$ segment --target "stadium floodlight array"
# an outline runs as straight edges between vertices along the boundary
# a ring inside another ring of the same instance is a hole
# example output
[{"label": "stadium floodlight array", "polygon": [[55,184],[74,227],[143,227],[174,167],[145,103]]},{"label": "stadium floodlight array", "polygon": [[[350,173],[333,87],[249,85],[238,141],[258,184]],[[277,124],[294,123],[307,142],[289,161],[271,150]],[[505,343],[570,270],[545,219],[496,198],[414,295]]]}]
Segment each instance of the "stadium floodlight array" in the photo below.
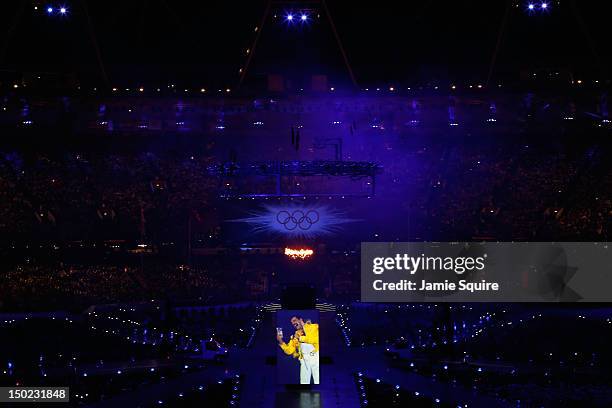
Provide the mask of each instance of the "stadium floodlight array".
[{"label": "stadium floodlight array", "polygon": [[[49,5],[43,9],[45,10],[45,11],[47,15],[52,16],[54,15],[65,16],[67,15],[69,10],[68,10],[67,6],[63,5],[53,6],[54,5]],[[38,6],[35,6],[34,10],[38,10]]]},{"label": "stadium floodlight array", "polygon": [[305,23],[309,21],[309,12],[305,10],[297,12],[295,12],[291,11],[286,13],[285,16],[285,20],[287,23],[291,23],[298,22]]},{"label": "stadium floodlight array", "polygon": [[550,3],[546,1],[542,1],[541,3],[537,4],[533,2],[529,2],[526,7],[528,12],[530,14],[538,10],[544,12],[544,11],[548,11],[550,8]]}]

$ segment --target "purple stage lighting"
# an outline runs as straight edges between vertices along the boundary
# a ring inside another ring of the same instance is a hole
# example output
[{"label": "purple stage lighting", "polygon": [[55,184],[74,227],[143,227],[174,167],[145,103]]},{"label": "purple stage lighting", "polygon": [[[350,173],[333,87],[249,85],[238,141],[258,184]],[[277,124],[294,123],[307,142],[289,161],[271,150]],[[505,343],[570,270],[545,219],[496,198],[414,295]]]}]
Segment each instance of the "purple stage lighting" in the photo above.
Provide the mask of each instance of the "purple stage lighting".
[{"label": "purple stage lighting", "polygon": [[301,16],[301,20],[304,21],[306,21],[308,17],[307,16],[306,14],[302,14]]},{"label": "purple stage lighting", "polygon": [[531,12],[532,9],[533,11],[535,7],[534,4],[530,3],[529,5],[528,3],[528,8]]},{"label": "purple stage lighting", "polygon": [[47,13],[51,14],[53,12],[53,8],[52,7],[48,7],[47,9]]},{"label": "purple stage lighting", "polygon": [[66,14],[67,10],[65,7],[61,7],[59,10],[60,14]]},{"label": "purple stage lighting", "polygon": [[288,14],[286,17],[287,20],[289,21],[293,21],[293,16],[292,14]]},{"label": "purple stage lighting", "polygon": [[545,2],[541,4],[541,8],[545,10],[548,8],[548,4]]}]

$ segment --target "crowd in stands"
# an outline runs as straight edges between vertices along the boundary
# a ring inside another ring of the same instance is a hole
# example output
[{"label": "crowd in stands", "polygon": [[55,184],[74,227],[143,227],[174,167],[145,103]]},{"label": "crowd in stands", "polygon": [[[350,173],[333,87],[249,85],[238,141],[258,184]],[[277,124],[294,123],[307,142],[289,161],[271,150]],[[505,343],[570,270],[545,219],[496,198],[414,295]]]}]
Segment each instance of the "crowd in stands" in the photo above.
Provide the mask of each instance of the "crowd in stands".
[{"label": "crowd in stands", "polygon": [[[612,171],[605,159],[606,148],[594,148],[579,154],[528,145],[520,140],[515,142],[501,142],[492,146],[461,145],[452,143],[446,146],[429,145],[395,157],[386,168],[378,183],[378,195],[401,196],[406,198],[398,208],[406,215],[413,238],[453,240],[532,240],[543,239],[604,241],[609,237],[612,217],[612,198],[609,193]],[[385,178],[389,178],[391,183],[385,185]]]},{"label": "crowd in stands", "polygon": [[223,293],[227,285],[221,280],[219,273],[213,274],[205,269],[184,267],[184,265],[161,265],[157,267],[148,267],[146,275],[137,267],[106,265],[60,265],[54,264],[38,265],[18,265],[4,272],[4,276],[0,284],[0,290],[3,295],[0,301],[0,307],[4,310],[55,310],[68,308],[72,310],[83,309],[93,304],[108,303],[134,302],[152,299],[206,299],[211,296]]},{"label": "crowd in stands", "polygon": [[[223,144],[221,138],[213,143],[207,137],[197,155],[193,149],[138,149],[138,142],[130,149],[44,151],[3,148],[0,160],[0,249],[7,259],[0,271],[0,307],[11,309],[74,306],[155,298],[188,298],[224,302],[270,296],[282,265],[282,256],[275,258],[234,256],[242,242],[279,242],[279,237],[254,232],[245,224],[223,222],[248,215],[271,201],[225,199],[224,192],[269,191],[269,181],[242,180],[211,172],[211,168],[225,161],[226,150],[209,146]],[[357,120],[350,120],[352,114],[341,112],[338,123],[322,120],[318,127],[341,134],[350,123],[351,138],[345,137],[343,158],[380,164],[382,172],[376,176],[375,189],[366,178],[327,181],[322,187],[346,191],[375,191],[371,197],[299,200],[308,204],[327,205],[350,219],[335,234],[315,239],[331,249],[317,266],[317,284],[324,296],[348,299],[358,296],[358,245],[360,241],[471,240],[524,240],[609,241],[612,216],[612,169],[606,157],[610,152],[609,142],[585,128],[566,134],[510,126],[449,133],[447,127],[426,133],[416,129],[403,129],[397,117],[383,128],[363,125],[370,116],[360,113]],[[316,159],[321,153],[304,142],[304,152],[289,153],[281,142],[263,139],[284,131],[268,122],[248,139],[253,156],[239,156],[246,162],[258,160],[257,149],[275,151],[282,160]],[[292,193],[310,193],[320,184],[301,176],[281,179]],[[232,248],[225,256],[209,256],[194,267],[190,257],[194,249]],[[162,252],[161,248],[175,248],[170,260],[146,262],[144,252]],[[64,256],[66,247],[99,248],[69,260]],[[131,259],[109,259],[109,242],[117,242],[117,252],[130,252]],[[236,142],[241,135],[227,133],[227,139]],[[41,247],[55,255],[40,257]],[[290,124],[290,117],[283,114],[283,124]],[[301,130],[307,136],[309,121]]]},{"label": "crowd in stands", "polygon": [[[382,171],[372,186],[369,179],[288,177],[281,180],[284,192],[295,194],[319,192],[360,193],[365,197],[353,199],[349,205],[361,210],[353,217],[370,218],[366,208],[372,205],[393,207],[394,222],[387,220],[387,240],[424,238],[442,240],[479,238],[525,240],[550,237],[579,240],[605,240],[609,237],[612,202],[609,192],[612,181],[612,171],[605,157],[610,152],[607,143],[588,134],[577,144],[580,132],[569,135],[539,133],[521,134],[514,126],[491,134],[483,127],[476,134],[433,136],[391,128],[384,131],[366,127],[344,144],[346,160],[365,160],[380,164]],[[275,193],[274,178],[219,175],[209,170],[225,160],[226,147],[206,151],[206,155],[194,155],[190,150],[87,153],[69,151],[59,154],[5,150],[0,156],[0,232],[11,242],[34,240],[47,241],[125,239],[180,243],[184,246],[191,222],[211,241],[223,234],[224,201],[219,199],[226,194]],[[401,234],[391,227],[399,220],[409,219],[409,229]],[[257,147],[264,150],[284,143],[265,142],[256,136],[248,143],[263,142]],[[252,146],[253,156],[240,156],[246,162],[259,160],[256,148]],[[277,153],[285,160],[299,159],[280,149]],[[317,150],[308,150],[305,159],[316,158]],[[372,201],[362,202],[373,191]]]},{"label": "crowd in stands", "polygon": [[14,241],[36,236],[41,240],[126,239],[159,238],[159,230],[167,231],[166,237],[187,224],[187,218],[191,211],[210,206],[216,180],[206,175],[207,157],[199,158],[189,155],[180,158],[168,155],[161,158],[150,152],[129,155],[68,153],[58,156],[38,154],[28,155],[11,152],[0,155],[0,193],[1,207],[0,230]]}]

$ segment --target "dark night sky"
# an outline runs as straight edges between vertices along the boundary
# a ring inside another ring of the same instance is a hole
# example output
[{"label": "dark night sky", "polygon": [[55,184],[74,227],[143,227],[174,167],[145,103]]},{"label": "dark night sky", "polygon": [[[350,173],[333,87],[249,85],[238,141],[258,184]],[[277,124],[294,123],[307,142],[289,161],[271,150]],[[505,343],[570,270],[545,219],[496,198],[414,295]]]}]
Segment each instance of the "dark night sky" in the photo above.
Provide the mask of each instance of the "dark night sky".
[{"label": "dark night sky", "polygon": [[[237,2],[217,1],[185,2],[164,0],[147,0],[110,2],[89,0],[87,4],[106,68],[112,84],[159,83],[171,81],[188,86],[233,83],[246,59],[245,52],[254,39],[254,28],[259,22],[266,4],[265,0]],[[365,2],[328,0],[330,9],[360,84],[395,81],[464,80],[485,78],[505,8],[503,0],[432,1],[406,2],[383,1]],[[592,77],[609,78],[612,44],[606,35],[609,23],[604,1],[576,1],[599,58],[594,57],[569,0],[553,0],[550,12],[529,16],[525,11],[525,1],[512,11],[498,60],[498,75],[515,75],[522,68],[547,67],[569,68]],[[0,50],[1,70],[73,72],[83,81],[99,80],[95,56],[81,0],[52,1],[48,2],[25,1],[25,9],[7,47]],[[270,20],[266,23],[250,72],[254,76],[268,72],[287,70],[344,74],[342,61],[327,23],[322,19],[301,28]],[[0,23],[3,43],[22,0],[15,0],[3,3]],[[48,6],[62,3],[69,7],[68,17],[48,17],[43,10]],[[279,15],[290,6],[276,8]],[[34,11],[34,4],[39,4],[39,11]]]}]

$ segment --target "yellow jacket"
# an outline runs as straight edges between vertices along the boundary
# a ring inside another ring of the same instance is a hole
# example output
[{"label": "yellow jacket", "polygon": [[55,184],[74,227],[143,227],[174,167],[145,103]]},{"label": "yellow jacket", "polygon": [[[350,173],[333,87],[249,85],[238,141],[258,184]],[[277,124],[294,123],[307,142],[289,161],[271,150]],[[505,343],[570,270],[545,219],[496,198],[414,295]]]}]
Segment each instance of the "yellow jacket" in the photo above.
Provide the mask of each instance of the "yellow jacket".
[{"label": "yellow jacket", "polygon": [[292,335],[288,343],[281,343],[280,346],[284,353],[288,355],[291,355],[295,358],[302,359],[301,348],[299,347],[299,343],[307,343],[313,345],[315,352],[319,352],[319,329],[318,324],[307,323],[303,326],[303,330],[297,330],[293,336]]}]

